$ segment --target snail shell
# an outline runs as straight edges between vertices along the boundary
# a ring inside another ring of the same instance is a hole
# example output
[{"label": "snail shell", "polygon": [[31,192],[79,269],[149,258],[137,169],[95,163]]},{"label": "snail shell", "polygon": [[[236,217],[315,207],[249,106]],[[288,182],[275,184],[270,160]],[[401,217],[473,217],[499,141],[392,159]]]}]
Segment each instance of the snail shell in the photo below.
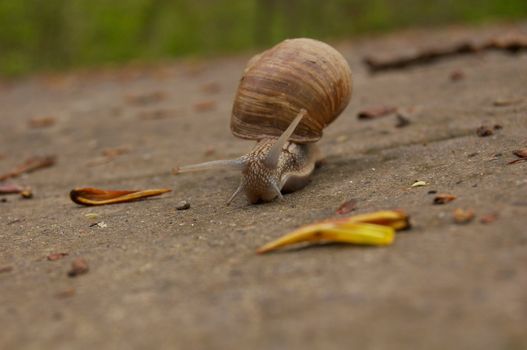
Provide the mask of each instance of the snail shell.
[{"label": "snail shell", "polygon": [[339,116],[351,99],[351,71],[344,57],[332,47],[320,41],[304,38],[286,40],[252,58],[249,62],[242,77],[235,97],[231,119],[231,130],[234,135],[243,139],[260,140],[266,138],[276,138],[287,128],[303,108],[308,112],[290,138],[290,142],[303,143],[317,142],[322,136],[323,129]]}]

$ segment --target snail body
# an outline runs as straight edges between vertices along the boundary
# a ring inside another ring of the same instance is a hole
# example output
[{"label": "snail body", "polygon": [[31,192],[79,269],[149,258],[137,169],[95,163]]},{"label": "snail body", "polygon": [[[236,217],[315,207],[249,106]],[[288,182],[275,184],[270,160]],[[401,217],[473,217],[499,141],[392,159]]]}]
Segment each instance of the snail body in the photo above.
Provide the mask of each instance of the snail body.
[{"label": "snail body", "polygon": [[242,170],[242,179],[240,185],[230,198],[228,204],[243,190],[251,203],[271,201],[277,197],[282,198],[282,192],[292,192],[305,186],[309,181],[309,177],[321,159],[319,149],[314,143],[322,137],[323,129],[339,116],[351,99],[351,72],[347,63],[340,53],[330,46],[317,40],[302,38],[283,41],[272,48],[254,57],[249,61],[242,77],[235,97],[231,119],[231,131],[236,137],[258,141],[250,153],[233,160],[221,160],[186,166],[179,168],[178,173],[218,168]]}]

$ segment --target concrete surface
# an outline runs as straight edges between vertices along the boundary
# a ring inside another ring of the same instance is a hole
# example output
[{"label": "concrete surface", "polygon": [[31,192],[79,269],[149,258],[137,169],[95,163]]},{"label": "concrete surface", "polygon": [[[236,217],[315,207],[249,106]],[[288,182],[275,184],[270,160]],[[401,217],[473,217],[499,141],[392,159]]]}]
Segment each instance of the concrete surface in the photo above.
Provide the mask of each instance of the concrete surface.
[{"label": "concrete surface", "polygon": [[[354,71],[354,94],[351,105],[327,131],[320,145],[328,160],[305,189],[286,196],[284,201],[250,206],[241,198],[228,208],[224,203],[238,183],[238,174],[229,171],[171,176],[172,166],[242,155],[253,143],[233,138],[228,123],[235,88],[249,54],[204,61],[188,61],[147,68],[134,67],[38,76],[0,84],[0,172],[5,172],[34,154],[56,154],[58,164],[11,181],[32,186],[36,197],[27,201],[12,195],[0,204],[0,268],[12,268],[0,274],[0,349],[522,349],[527,348],[527,162],[508,165],[514,149],[527,147],[527,54],[511,55],[495,52],[455,58],[424,66],[370,76],[360,61],[366,53],[398,53],[412,48],[469,38],[480,38],[510,30],[527,30],[525,25],[471,29],[467,28],[406,32],[338,44]],[[335,215],[336,208],[350,197],[358,200],[357,214],[387,208],[404,208],[411,216],[414,228],[398,235],[393,247],[369,248],[333,244],[288,250],[264,256],[255,255],[255,248],[300,225]],[[136,203],[91,208],[81,207],[68,200],[69,189],[85,186],[108,188],[174,188],[169,195]],[[395,128],[394,116],[367,121],[356,120],[357,111],[371,105],[391,105],[411,110],[409,127]],[[473,208],[477,219],[463,226],[452,223],[452,211],[456,208]],[[66,276],[74,257],[85,257],[91,271],[74,279]],[[28,119],[45,116],[56,117],[56,125],[37,129],[28,127]],[[447,205],[433,205],[431,190],[455,194],[458,198]],[[102,150],[121,146],[130,151],[107,162],[101,156]],[[490,137],[478,137],[475,131],[480,125],[503,126]],[[482,215],[496,213],[499,219],[486,225],[479,222]],[[63,260],[47,261],[46,255],[58,252],[70,253]],[[174,209],[180,200],[191,201],[191,208],[182,212]],[[140,96],[154,93],[164,98],[133,102]],[[464,79],[453,82],[449,77],[456,69],[464,72]],[[497,99],[518,100],[507,106],[494,106]],[[429,186],[409,188],[415,180],[425,180]],[[102,220],[107,227],[90,226]]]}]

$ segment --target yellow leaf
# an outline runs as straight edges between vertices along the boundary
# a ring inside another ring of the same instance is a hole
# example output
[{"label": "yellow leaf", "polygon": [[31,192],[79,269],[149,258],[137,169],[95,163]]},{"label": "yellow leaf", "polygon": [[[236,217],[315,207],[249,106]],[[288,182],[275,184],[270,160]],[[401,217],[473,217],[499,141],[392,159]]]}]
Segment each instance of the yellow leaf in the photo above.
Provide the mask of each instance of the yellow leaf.
[{"label": "yellow leaf", "polygon": [[402,211],[380,211],[372,213],[359,215],[343,219],[329,220],[319,223],[304,226],[280,238],[265,245],[256,251],[259,253],[265,253],[286,246],[303,242],[318,242],[322,241],[333,242],[340,242],[365,245],[388,245],[393,242],[396,230],[407,228],[409,223],[407,214]]}]

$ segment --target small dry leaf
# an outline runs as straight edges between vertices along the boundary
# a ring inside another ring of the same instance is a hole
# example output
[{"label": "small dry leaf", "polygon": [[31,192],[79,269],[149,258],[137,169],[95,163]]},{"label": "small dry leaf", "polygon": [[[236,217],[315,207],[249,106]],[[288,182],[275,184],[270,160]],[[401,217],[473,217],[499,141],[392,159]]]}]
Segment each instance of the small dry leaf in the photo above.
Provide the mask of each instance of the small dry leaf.
[{"label": "small dry leaf", "polygon": [[142,111],[137,114],[138,118],[145,120],[155,120],[168,118],[177,116],[181,113],[179,110],[175,109],[158,109],[154,110]]},{"label": "small dry leaf", "polygon": [[429,64],[442,58],[451,57],[457,55],[465,55],[468,53],[478,53],[487,50],[500,50],[514,53],[527,48],[527,40],[525,35],[517,35],[510,35],[478,41],[471,40],[459,42],[447,46],[429,47],[410,54],[406,54],[394,56],[386,56],[385,53],[380,56],[369,56],[364,58],[364,62],[368,67],[371,73],[397,69],[404,69],[411,66]]},{"label": "small dry leaf", "polygon": [[433,203],[436,204],[445,204],[450,202],[456,199],[457,197],[453,195],[445,193],[440,193],[435,196]]},{"label": "small dry leaf", "polygon": [[357,114],[358,119],[365,120],[375,119],[381,117],[387,116],[396,112],[397,108],[389,106],[373,106],[375,107],[370,107],[359,111],[358,116]]},{"label": "small dry leaf", "polygon": [[327,220],[323,222],[304,226],[269,243],[258,249],[257,253],[262,254],[287,246],[298,243],[307,242],[338,242],[365,245],[378,245],[376,246],[388,245],[393,242],[396,230],[404,229],[409,227],[409,219],[405,212],[399,211],[380,211],[372,213],[353,216],[348,218]]},{"label": "small dry leaf", "polygon": [[523,162],[527,161],[527,148],[522,148],[524,149],[521,149],[513,151],[513,154],[518,157],[520,158],[506,163],[509,164],[509,165],[521,162]]},{"label": "small dry leaf", "polygon": [[216,102],[213,100],[205,100],[207,101],[202,101],[195,103],[193,107],[196,112],[206,112],[214,110],[216,107]]},{"label": "small dry leaf", "polygon": [[490,136],[494,134],[493,129],[487,126],[481,126],[476,130],[476,134],[480,137],[485,137]]},{"label": "small dry leaf", "polygon": [[461,70],[455,70],[451,72],[449,77],[451,81],[459,81],[465,78],[465,73]]},{"label": "small dry leaf", "polygon": [[493,103],[493,105],[499,107],[508,106],[521,103],[524,100],[520,98],[506,98],[500,97],[502,98],[497,98]]},{"label": "small dry leaf", "polygon": [[420,187],[425,186],[428,184],[424,181],[416,181],[411,185],[412,189],[414,187]]},{"label": "small dry leaf", "polygon": [[107,148],[103,150],[102,151],[102,156],[103,156],[109,159],[112,159],[119,156],[130,152],[130,148],[127,146],[119,146],[121,147]]},{"label": "small dry leaf", "polygon": [[522,148],[524,149],[521,149],[513,151],[513,154],[520,158],[527,158],[527,148]]},{"label": "small dry leaf", "polygon": [[489,213],[491,214],[487,214],[483,215],[480,219],[480,222],[483,224],[489,224],[497,220],[498,219],[498,215],[494,213]]},{"label": "small dry leaf", "polygon": [[468,209],[456,208],[453,213],[453,216],[455,223],[460,224],[465,224],[470,222],[474,219],[475,215],[473,210],[472,209]]},{"label": "small dry leaf", "polygon": [[217,93],[221,91],[221,87],[219,83],[214,81],[212,81],[202,85],[200,88],[201,91],[209,94],[213,94]]},{"label": "small dry leaf", "polygon": [[69,255],[68,253],[52,253],[47,256],[47,260],[52,261],[60,260],[61,259]]},{"label": "small dry leaf", "polygon": [[44,128],[52,126],[56,123],[56,118],[52,116],[45,116],[41,117],[34,117],[29,120],[28,124],[30,128]]},{"label": "small dry leaf", "polygon": [[73,297],[76,293],[76,289],[72,287],[59,292],[55,294],[55,297],[60,299]]},{"label": "small dry leaf", "polygon": [[0,267],[0,273],[5,273],[10,272],[14,269],[13,268],[12,266],[2,266],[4,267]]},{"label": "small dry leaf", "polygon": [[15,184],[7,183],[5,184],[0,184],[0,194],[17,194],[23,191],[24,189],[24,187]]},{"label": "small dry leaf", "polygon": [[70,271],[68,272],[68,276],[71,277],[75,277],[86,273],[89,271],[89,267],[85,259],[81,257],[77,257],[72,263]]},{"label": "small dry leaf", "polygon": [[521,159],[517,159],[509,162],[506,164],[510,165],[518,163],[527,161],[527,158],[519,158]]},{"label": "small dry leaf", "polygon": [[211,146],[207,147],[204,153],[205,156],[211,156],[215,154],[216,150],[214,146]]},{"label": "small dry leaf", "polygon": [[56,156],[35,156],[37,157],[32,157],[28,159],[23,163],[19,165],[14,169],[0,176],[0,181],[3,181],[7,179],[17,177],[25,173],[30,173],[37,170],[52,166],[56,163]]},{"label": "small dry leaf", "polygon": [[357,200],[355,199],[351,199],[347,201],[346,201],[340,205],[338,209],[336,211],[337,214],[341,215],[349,213],[357,208]]},{"label": "small dry leaf", "polygon": [[74,202],[81,205],[89,206],[111,204],[130,202],[143,199],[148,197],[157,196],[171,191],[171,189],[158,189],[136,190],[105,190],[94,188],[79,188],[71,191],[70,194],[70,199]]},{"label": "small dry leaf", "polygon": [[130,93],[125,96],[127,103],[134,105],[146,105],[150,104],[157,103],[165,99],[166,96],[164,92],[160,91],[151,91],[153,92],[139,93]]}]

